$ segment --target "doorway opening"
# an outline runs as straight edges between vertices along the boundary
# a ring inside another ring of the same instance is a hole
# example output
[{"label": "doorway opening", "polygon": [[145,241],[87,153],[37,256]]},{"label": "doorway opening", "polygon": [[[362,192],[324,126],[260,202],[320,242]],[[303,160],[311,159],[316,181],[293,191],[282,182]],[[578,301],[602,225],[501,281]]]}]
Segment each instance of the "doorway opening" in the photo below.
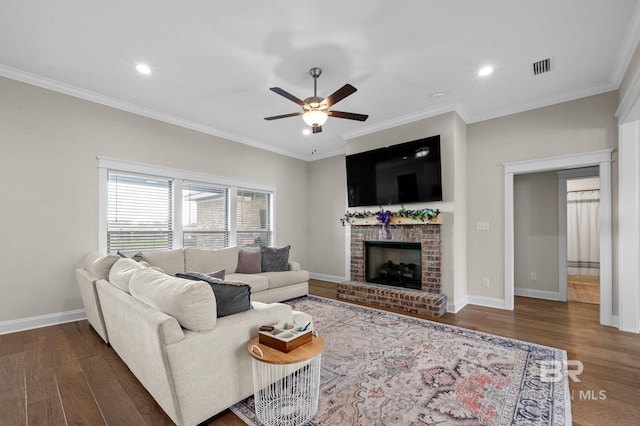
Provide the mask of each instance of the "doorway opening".
[{"label": "doorway opening", "polygon": [[598,177],[567,180],[567,197],[566,201],[567,219],[567,300],[576,302],[598,304],[600,303],[600,278],[599,227],[599,205],[600,197]]},{"label": "doorway opening", "polygon": [[[514,275],[515,269],[514,248],[514,175],[551,171],[558,171],[582,168],[597,167],[600,180],[599,238],[600,256],[600,324],[605,325],[616,326],[613,316],[613,300],[612,217],[611,212],[612,172],[611,159],[613,148],[603,150],[527,160],[504,164],[504,206],[505,210],[504,247],[504,308],[514,310]],[[566,260],[566,239],[559,238],[559,252],[561,257],[563,252]],[[559,283],[566,282],[567,268],[559,268],[559,276],[564,273],[564,280],[560,278]]]}]

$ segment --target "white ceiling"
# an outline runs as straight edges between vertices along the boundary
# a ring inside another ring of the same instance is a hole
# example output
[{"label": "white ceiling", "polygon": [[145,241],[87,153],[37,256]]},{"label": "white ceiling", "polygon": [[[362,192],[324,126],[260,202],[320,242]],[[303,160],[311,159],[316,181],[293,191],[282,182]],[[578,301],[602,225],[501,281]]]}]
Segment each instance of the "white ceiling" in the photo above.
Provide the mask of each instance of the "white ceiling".
[{"label": "white ceiling", "polygon": [[[400,124],[454,110],[469,123],[617,89],[640,36],[639,0],[481,0],[326,1],[242,0],[222,2],[207,0],[110,0],[5,0],[0,3],[0,75],[9,77],[305,160],[313,160],[345,152],[345,139]],[[320,134],[304,136],[301,116],[266,122],[263,117],[300,111],[299,106],[267,89],[275,85],[302,99],[312,95],[313,81],[307,71],[316,65],[324,70],[318,81],[318,95],[324,98],[347,82],[359,90],[335,106],[337,110],[368,114],[366,123],[330,117]],[[533,77],[532,62],[551,57],[551,72]],[[138,62],[147,63],[154,71],[147,77],[134,71]],[[479,67],[489,64],[496,70],[484,79],[476,75]],[[430,96],[435,91],[445,91],[445,96],[435,100]]]}]

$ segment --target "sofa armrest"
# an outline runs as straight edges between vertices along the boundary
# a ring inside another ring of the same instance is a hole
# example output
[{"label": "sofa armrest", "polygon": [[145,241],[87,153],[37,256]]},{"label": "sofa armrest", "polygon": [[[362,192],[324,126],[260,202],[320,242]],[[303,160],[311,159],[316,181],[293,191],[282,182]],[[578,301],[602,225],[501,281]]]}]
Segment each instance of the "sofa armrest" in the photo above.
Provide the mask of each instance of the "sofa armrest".
[{"label": "sofa armrest", "polygon": [[95,284],[100,278],[84,268],[76,269],[76,277],[88,322],[106,343],[108,343],[108,337],[100,304]]},{"label": "sofa armrest", "polygon": [[297,271],[301,270],[301,267],[299,263],[293,261],[289,261],[288,264],[288,270],[293,271]]}]

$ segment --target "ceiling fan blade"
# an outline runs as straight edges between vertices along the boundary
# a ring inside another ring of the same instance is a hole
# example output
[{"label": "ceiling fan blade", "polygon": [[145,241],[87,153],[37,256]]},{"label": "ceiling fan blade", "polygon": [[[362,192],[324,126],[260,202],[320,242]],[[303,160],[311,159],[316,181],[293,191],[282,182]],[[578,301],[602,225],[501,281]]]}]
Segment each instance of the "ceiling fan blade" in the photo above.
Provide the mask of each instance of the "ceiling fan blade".
[{"label": "ceiling fan blade", "polygon": [[322,103],[326,103],[328,107],[335,104],[341,100],[354,93],[358,90],[355,87],[349,84],[346,84],[325,99],[326,100]]},{"label": "ceiling fan blade", "polygon": [[331,110],[333,111],[328,111],[328,115],[332,117],[362,121],[366,121],[368,117],[368,115],[354,113],[338,111],[335,111]]},{"label": "ceiling fan blade", "polygon": [[294,102],[299,105],[304,107],[306,104],[305,102],[291,94],[282,89],[278,87],[271,87],[270,90]]},{"label": "ceiling fan blade", "polygon": [[290,117],[301,115],[304,113],[300,112],[295,112],[297,113],[293,113],[275,116],[267,117],[263,118],[266,120],[272,120]]},{"label": "ceiling fan blade", "polygon": [[314,134],[322,132],[322,127],[320,126],[316,126],[318,127],[312,127],[312,133]]}]

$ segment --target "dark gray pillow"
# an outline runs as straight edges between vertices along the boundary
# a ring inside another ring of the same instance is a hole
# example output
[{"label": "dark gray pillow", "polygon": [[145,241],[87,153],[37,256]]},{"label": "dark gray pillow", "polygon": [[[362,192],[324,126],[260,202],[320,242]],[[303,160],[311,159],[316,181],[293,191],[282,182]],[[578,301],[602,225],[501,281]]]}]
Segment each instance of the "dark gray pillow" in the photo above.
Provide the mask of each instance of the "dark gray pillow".
[{"label": "dark gray pillow", "polygon": [[252,309],[250,298],[251,293],[251,289],[249,285],[234,284],[226,283],[219,279],[208,275],[195,272],[187,272],[186,274],[178,273],[174,276],[181,278],[198,281],[204,281],[210,284],[215,296],[217,308],[217,318],[222,317]]},{"label": "dark gray pillow", "polygon": [[262,255],[261,266],[262,272],[271,272],[288,271],[288,265],[290,245],[280,248],[276,248],[265,246],[260,246],[260,251]]}]

